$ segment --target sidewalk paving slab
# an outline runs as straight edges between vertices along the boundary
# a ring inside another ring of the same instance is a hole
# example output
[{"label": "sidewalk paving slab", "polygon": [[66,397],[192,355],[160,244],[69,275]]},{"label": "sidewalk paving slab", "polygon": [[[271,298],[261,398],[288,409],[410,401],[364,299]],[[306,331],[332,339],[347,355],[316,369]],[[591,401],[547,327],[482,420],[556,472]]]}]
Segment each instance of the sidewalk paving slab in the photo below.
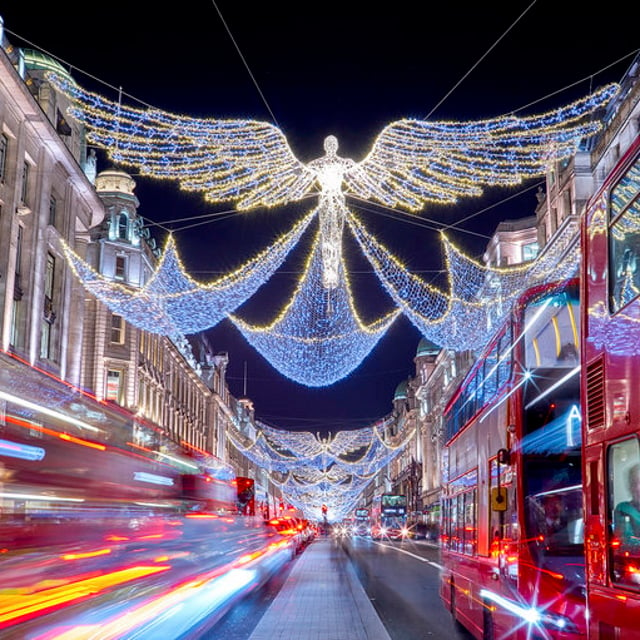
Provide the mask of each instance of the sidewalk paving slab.
[{"label": "sidewalk paving slab", "polygon": [[284,585],[254,630],[249,640],[391,640],[359,580],[349,559],[338,541],[331,538],[318,538],[311,543],[295,561],[294,565]]}]

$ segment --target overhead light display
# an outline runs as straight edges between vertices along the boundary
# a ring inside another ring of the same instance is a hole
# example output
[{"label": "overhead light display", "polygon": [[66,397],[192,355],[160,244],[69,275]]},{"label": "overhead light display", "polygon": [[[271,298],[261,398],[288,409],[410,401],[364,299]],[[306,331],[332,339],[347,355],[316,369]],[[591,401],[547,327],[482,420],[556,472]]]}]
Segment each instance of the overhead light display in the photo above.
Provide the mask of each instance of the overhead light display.
[{"label": "overhead light display", "polygon": [[[171,336],[200,332],[228,317],[252,345],[282,374],[306,386],[326,386],[350,374],[376,345],[399,313],[405,314],[425,337],[444,349],[481,348],[522,288],[551,275],[570,275],[580,258],[571,241],[521,267],[504,269],[486,268],[463,254],[443,235],[448,290],[439,290],[416,276],[377,240],[348,208],[348,197],[418,213],[430,204],[452,204],[482,195],[484,188],[515,186],[530,178],[543,176],[553,163],[574,155],[580,143],[602,129],[595,112],[610,103],[620,88],[610,84],[575,102],[543,114],[523,117],[512,115],[467,122],[400,119],[385,126],[362,161],[339,157],[336,137],[326,137],[323,156],[306,164],[295,157],[282,130],[273,124],[249,119],[197,118],[156,109],[131,107],[84,89],[65,76],[49,72],[49,81],[72,101],[69,114],[86,126],[89,141],[106,150],[111,160],[154,179],[176,181],[183,190],[200,192],[208,203],[232,202],[238,210],[280,206],[317,196],[317,206],[289,232],[237,270],[211,283],[197,283],[185,272],[171,237],[149,282],[137,291],[106,279],[65,246],[66,257],[84,286],[108,307],[142,329]],[[311,434],[283,432],[258,423],[258,438],[248,442],[237,428],[228,434],[236,448],[266,470],[290,501],[315,518],[314,505],[327,505],[336,520],[349,512],[371,478],[415,436],[408,428],[389,442],[383,424],[322,439]],[[255,327],[236,312],[275,272],[312,222],[317,219],[318,233],[296,291],[272,323]],[[353,301],[342,251],[345,228],[351,232],[392,302],[392,311],[371,324],[362,323]]]},{"label": "overhead light display", "polygon": [[258,422],[258,433],[256,439],[250,439],[241,433],[239,428],[231,428],[228,435],[234,446],[257,465],[268,472],[272,482],[277,485],[290,503],[304,512],[308,518],[322,520],[321,505],[327,505],[332,520],[339,521],[352,511],[366,486],[380,470],[396,457],[415,436],[415,429],[406,424],[393,438],[388,436],[388,428],[393,422],[390,417],[364,429],[341,431],[324,438],[309,432],[293,432],[277,429]]},{"label": "overhead light display", "polygon": [[338,138],[330,135],[324,141],[325,156],[304,164],[294,155],[282,130],[274,124],[248,119],[193,118],[152,108],[135,108],[86,90],[65,75],[48,72],[49,81],[72,101],[70,115],[87,126],[89,140],[107,151],[112,161],[138,169],[143,176],[177,181],[184,190],[201,192],[206,200],[214,203],[233,202],[239,210],[288,204],[317,194],[323,264],[323,286],[329,290],[340,285],[338,274],[341,258],[343,229],[348,210],[346,196],[416,212],[431,204],[455,204],[460,198],[479,197],[487,186],[514,186],[529,178],[543,175],[551,164],[575,154],[579,142],[601,130],[600,122],[588,118],[614,98],[620,86],[612,83],[570,104],[539,115],[520,117],[511,114],[490,119],[463,122],[402,119],[387,124],[376,139],[368,155],[360,162],[338,156]]}]

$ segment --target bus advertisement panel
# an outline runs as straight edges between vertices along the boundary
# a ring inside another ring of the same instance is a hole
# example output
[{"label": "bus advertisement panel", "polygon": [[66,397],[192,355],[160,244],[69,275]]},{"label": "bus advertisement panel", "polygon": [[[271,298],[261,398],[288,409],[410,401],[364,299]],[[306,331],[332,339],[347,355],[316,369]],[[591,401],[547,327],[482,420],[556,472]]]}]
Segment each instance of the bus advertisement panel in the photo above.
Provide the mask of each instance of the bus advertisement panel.
[{"label": "bus advertisement panel", "polygon": [[463,380],[444,410],[446,440],[444,454],[441,535],[441,598],[453,617],[477,638],[547,639],[574,638],[585,633],[584,563],[582,516],[580,382],[578,352],[580,322],[577,281],[531,287],[515,304],[510,318],[498,331]]}]

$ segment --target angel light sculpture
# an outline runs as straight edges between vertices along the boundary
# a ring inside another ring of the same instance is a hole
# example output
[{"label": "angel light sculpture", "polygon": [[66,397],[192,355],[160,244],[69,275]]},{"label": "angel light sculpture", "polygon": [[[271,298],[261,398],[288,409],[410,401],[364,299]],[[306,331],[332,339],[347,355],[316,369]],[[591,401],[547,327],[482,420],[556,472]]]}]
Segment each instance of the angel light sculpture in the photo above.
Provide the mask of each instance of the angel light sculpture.
[{"label": "angel light sculpture", "polygon": [[569,157],[576,152],[579,142],[595,134],[602,126],[593,114],[612,100],[620,86],[609,84],[575,102],[540,115],[518,117],[511,115],[477,121],[455,122],[402,119],[389,123],[379,134],[367,156],[360,163],[337,155],[338,141],[333,135],[325,139],[325,155],[308,163],[301,162],[292,151],[282,130],[271,123],[244,119],[208,119],[183,116],[152,108],[137,109],[85,90],[66,77],[50,73],[49,80],[72,101],[71,115],[87,125],[89,140],[105,150],[113,161],[139,169],[141,174],[160,179],[177,180],[183,189],[201,192],[207,201],[219,203],[232,201],[239,210],[285,205],[317,193],[323,267],[323,287],[333,289],[339,281],[343,227],[348,210],[347,195],[416,213],[430,203],[455,204],[460,198],[480,196],[487,186],[516,186],[526,179],[544,175],[550,163]]}]

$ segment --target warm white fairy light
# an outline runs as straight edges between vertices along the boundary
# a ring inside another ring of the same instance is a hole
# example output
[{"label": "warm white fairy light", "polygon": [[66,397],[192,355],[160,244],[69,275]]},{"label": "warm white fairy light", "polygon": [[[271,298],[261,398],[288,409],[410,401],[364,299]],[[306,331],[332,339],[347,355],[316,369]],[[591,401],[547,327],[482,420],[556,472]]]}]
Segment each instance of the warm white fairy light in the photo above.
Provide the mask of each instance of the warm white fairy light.
[{"label": "warm white fairy light", "polygon": [[133,325],[151,333],[173,335],[177,332],[183,334],[192,334],[214,326],[253,295],[275,272],[299,240],[316,212],[310,212],[289,231],[274,241],[272,245],[237,269],[209,283],[199,283],[189,276],[179,257],[173,236],[169,236],[161,258],[148,282],[138,289],[109,279],[94,269],[63,242],[63,249],[68,262],[85,287],[115,313],[123,316]]},{"label": "warm white fairy light", "polygon": [[368,355],[385,333],[399,314],[399,310],[395,309],[371,324],[365,325],[358,316],[347,279],[344,264],[339,264],[337,285],[329,290],[322,286],[323,277],[321,240],[318,234],[304,273],[292,298],[279,315],[269,326],[254,326],[234,315],[230,315],[231,320],[244,336],[279,372],[298,383],[313,387],[330,385],[351,373]]},{"label": "warm white fairy light", "polygon": [[497,325],[504,320],[514,300],[529,286],[548,280],[552,274],[555,279],[569,278],[577,269],[580,255],[574,227],[568,225],[562,229],[548,252],[541,253],[533,262],[505,268],[489,267],[466,256],[442,235],[448,284],[446,292],[425,282],[413,274],[365,229],[364,225],[351,213],[346,220],[350,229],[389,295],[424,336],[442,348],[480,350]]},{"label": "warm white fairy light", "polygon": [[[337,156],[338,140],[331,135],[325,139],[325,156],[303,164],[294,155],[281,129],[269,123],[243,119],[199,119],[152,109],[137,109],[84,90],[66,76],[50,73],[50,82],[72,100],[71,114],[87,126],[89,140],[106,150],[113,161],[139,169],[141,175],[178,181],[183,189],[201,192],[210,203],[233,202],[239,210],[283,205],[317,194],[320,234],[297,292],[274,323],[266,327],[254,327],[234,316],[233,321],[243,334],[283,374],[309,386],[323,386],[347,375],[366,357],[401,310],[434,343],[456,349],[479,348],[525,282],[541,278],[552,265],[553,256],[518,271],[501,272],[476,265],[444,239],[450,288],[442,292],[417,278],[364,230],[348,211],[347,195],[417,212],[430,203],[455,203],[461,198],[480,196],[487,186],[514,186],[529,178],[544,175],[551,163],[574,155],[579,143],[602,128],[591,116],[615,97],[620,87],[611,84],[578,101],[542,115],[523,117],[508,116],[472,122],[435,122],[405,119],[388,124],[376,139],[369,154],[360,163]],[[171,335],[197,332],[214,325],[241,305],[274,273],[305,229],[308,221],[233,274],[209,285],[198,284],[185,273],[172,243],[165,248],[164,257],[150,282],[137,291],[106,280],[66,247],[67,258],[84,285],[113,310],[144,330]],[[335,520],[348,512],[373,474],[401,451],[412,434],[403,434],[392,446],[375,425],[357,434],[322,441],[297,433],[286,436],[264,426],[253,443],[232,428],[229,436],[234,445],[259,465],[269,469],[289,499],[312,516],[320,504],[329,504]],[[398,310],[365,327],[355,312],[342,259],[342,235],[346,220]],[[568,249],[567,269],[576,265],[576,252]]]}]

